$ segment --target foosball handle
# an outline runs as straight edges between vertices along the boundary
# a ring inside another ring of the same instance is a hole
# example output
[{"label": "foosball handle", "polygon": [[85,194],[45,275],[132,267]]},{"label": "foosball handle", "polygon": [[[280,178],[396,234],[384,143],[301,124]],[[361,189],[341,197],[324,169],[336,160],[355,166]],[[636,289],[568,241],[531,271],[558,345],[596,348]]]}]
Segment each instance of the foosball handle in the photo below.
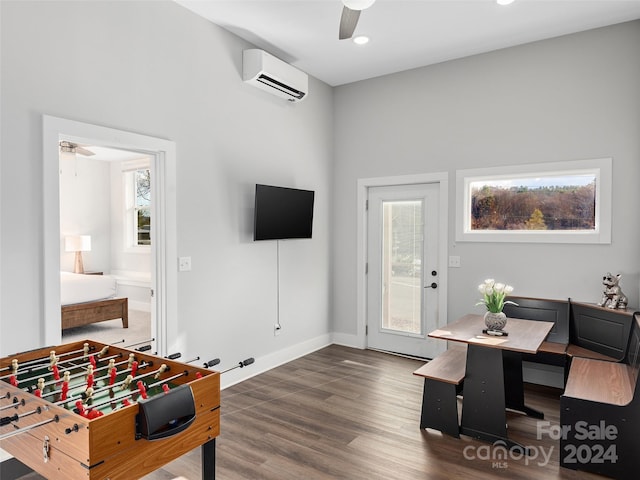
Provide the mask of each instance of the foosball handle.
[{"label": "foosball handle", "polygon": [[147,351],[152,349],[151,345],[146,345],[136,349],[136,351],[142,352]]},{"label": "foosball handle", "polygon": [[253,364],[255,361],[253,357],[249,357],[251,358],[246,359],[239,364],[240,368],[242,368],[245,366],[247,366]]},{"label": "foosball handle", "polygon": [[173,360],[177,359],[181,357],[181,353],[177,352],[179,353],[174,353],[169,355],[166,357],[165,358],[172,360]]},{"label": "foosball handle", "polygon": [[207,368],[213,367],[214,366],[220,363],[220,359],[218,358],[217,358],[204,363],[204,367]]}]

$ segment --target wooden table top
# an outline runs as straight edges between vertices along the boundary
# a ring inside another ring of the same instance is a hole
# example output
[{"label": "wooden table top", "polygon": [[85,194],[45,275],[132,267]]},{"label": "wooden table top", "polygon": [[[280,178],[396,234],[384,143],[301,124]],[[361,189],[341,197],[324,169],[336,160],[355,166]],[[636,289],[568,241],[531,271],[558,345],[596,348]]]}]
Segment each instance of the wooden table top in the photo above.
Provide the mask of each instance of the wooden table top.
[{"label": "wooden table top", "polygon": [[483,316],[475,314],[468,314],[440,329],[435,330],[428,334],[429,337],[471,344],[481,345],[487,347],[535,354],[553,327],[553,322],[538,321],[508,318],[504,330],[509,336],[502,337],[483,334],[482,330],[486,328]]}]

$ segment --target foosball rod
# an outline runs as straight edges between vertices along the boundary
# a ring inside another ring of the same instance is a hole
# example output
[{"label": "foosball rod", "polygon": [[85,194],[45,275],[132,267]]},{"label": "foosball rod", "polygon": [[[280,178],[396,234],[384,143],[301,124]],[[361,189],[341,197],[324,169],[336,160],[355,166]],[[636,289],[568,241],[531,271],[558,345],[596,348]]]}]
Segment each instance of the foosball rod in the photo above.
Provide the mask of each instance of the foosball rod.
[{"label": "foosball rod", "polygon": [[[169,355],[165,357],[164,358],[172,360],[176,360],[182,356],[182,354],[180,353],[175,353]],[[182,361],[182,363],[192,363],[196,361],[200,360],[200,356],[198,356],[192,359]]]},{"label": "foosball rod", "polygon": [[[40,370],[51,368],[51,363],[45,364],[46,360],[50,361],[50,357],[47,357],[44,361],[40,360],[38,365],[33,366],[28,368],[24,370],[18,370],[15,374],[19,374],[27,372],[31,373],[35,371]],[[77,361],[79,357],[75,357],[75,358],[55,363],[59,368],[63,365],[66,366],[61,368],[67,368],[66,365],[73,362]],[[97,355],[101,355],[105,354],[108,350],[108,346],[105,346]],[[111,358],[117,358],[118,356],[122,356],[121,352],[115,356],[109,357],[101,358],[101,360],[107,360]],[[77,367],[89,364],[91,362],[87,362],[83,364],[73,364],[72,367]],[[11,377],[14,373],[0,377],[0,381],[1,380]],[[84,352],[84,350],[79,350],[72,353],[77,353]]]},{"label": "foosball rod", "polygon": [[[55,395],[59,393],[62,393],[62,389],[47,392],[43,392],[40,397],[44,398]],[[118,386],[126,382],[126,380],[122,381],[114,384],[104,388],[100,389],[100,392],[106,388],[113,388],[114,386]],[[94,382],[105,379],[110,377],[110,374],[95,378],[94,377]],[[144,369],[153,364],[144,362],[137,369]],[[76,385],[72,388],[77,392],[82,388],[82,385]],[[120,374],[129,372],[133,369],[129,368],[116,373]],[[57,403],[69,401],[69,399],[74,398],[73,396],[73,392],[69,391],[70,395],[68,399]],[[75,374],[76,377],[85,375],[85,373]],[[157,370],[146,375],[155,374]],[[144,377],[144,374],[138,377]],[[94,394],[97,390],[94,390]]]},{"label": "foosball rod", "polygon": [[[35,359],[21,363],[20,366],[26,366],[40,363],[45,362],[51,358],[51,351],[49,356],[45,356]],[[68,352],[60,353],[59,357],[77,354],[78,353],[85,353],[85,348],[80,350],[76,350]],[[13,367],[6,367],[0,368],[0,372],[11,369]],[[93,351],[97,348],[94,346],[90,346],[88,351]],[[55,356],[55,352],[53,349],[52,351]]]},{"label": "foosball rod", "polygon": [[[102,356],[107,354],[110,346],[104,346],[98,353],[89,355],[84,355],[82,358],[76,357],[72,359],[68,359],[61,362],[57,363],[58,367],[64,365],[71,364],[69,368],[75,368],[79,367],[86,366],[92,363],[91,361],[86,361],[83,363],[73,363],[79,360],[84,360],[85,358],[89,358],[93,356],[95,361],[95,355],[97,355],[99,360],[103,361],[108,360],[112,358],[120,358],[124,355],[122,353],[118,353],[107,357],[102,358]],[[49,366],[43,366],[38,367],[38,369],[49,368]]]},{"label": "foosball rod", "polygon": [[[20,379],[20,383],[24,383],[29,382],[42,377],[43,376],[39,374],[28,378]],[[74,364],[72,368],[82,368],[92,364],[90,362],[86,362],[82,364]],[[103,358],[104,361],[123,357],[122,354],[117,354],[112,356]],[[0,379],[11,377],[11,375],[4,377],[0,377]],[[68,363],[69,361],[60,363],[58,366],[64,363]],[[67,369],[66,365],[63,369]]]},{"label": "foosball rod", "polygon": [[1,435],[0,436],[0,441],[1,441],[7,438],[27,432],[33,429],[47,424],[53,422],[59,422],[59,418],[57,414],[55,416],[47,420],[33,424],[23,428],[14,430],[11,432]]},{"label": "foosball rod", "polygon": [[228,372],[237,368],[242,368],[249,365],[254,363],[255,361],[253,357],[251,357],[240,362],[236,365],[221,372],[223,374]]},{"label": "foosball rod", "polygon": [[[163,364],[160,368],[152,372],[137,376],[134,378],[128,379],[128,378],[124,380],[105,387],[94,389],[93,394],[95,394],[107,390],[109,390],[122,385],[128,385],[135,380],[139,380],[153,375],[159,375],[165,371],[169,371],[169,367]],[[59,405],[71,402],[79,398],[71,396],[69,398],[54,403],[55,405]],[[174,377],[177,378],[188,373],[184,372]],[[46,395],[50,395],[52,393],[59,393],[57,392],[50,392]],[[169,379],[163,380],[165,383]]]},{"label": "foosball rod", "polygon": [[[145,344],[155,341],[155,338],[151,338],[151,339],[134,343],[129,344],[123,347],[126,348],[130,348],[138,345]],[[150,345],[149,348],[151,348]]]},{"label": "foosball rod", "polygon": [[21,413],[6,417],[0,417],[0,426],[4,426],[9,424],[13,422],[17,422],[19,419],[35,414],[41,414],[43,410],[40,406],[35,409],[30,411]]},{"label": "foosball rod", "polygon": [[17,396],[14,400],[14,403],[8,404],[4,406],[0,407],[0,411],[1,411],[12,408],[18,408],[18,406],[24,406],[26,402],[25,401],[24,399],[17,401]]},{"label": "foosball rod", "polygon": [[[102,403],[97,404],[93,405],[87,405],[83,404],[83,407],[87,409],[98,409],[105,406],[120,402],[120,401],[132,396],[136,394],[141,392],[141,388],[136,389],[128,392],[126,394],[119,397],[110,398],[109,400]],[[189,372],[185,371],[175,375],[146,386],[144,390],[147,390],[174,380],[183,376],[187,376]]]},{"label": "foosball rod", "polygon": [[[109,385],[105,385],[104,387],[94,389],[94,393],[100,391],[125,383],[128,380],[124,379],[126,380],[120,382]],[[150,375],[155,374],[159,371],[157,370],[146,374],[140,375],[135,375],[131,373],[132,381],[139,378],[144,378]],[[143,361],[137,368],[136,371],[142,370],[147,368],[153,365],[153,363],[148,363]],[[101,380],[105,380],[111,377],[111,372],[109,374],[94,378],[94,384]],[[120,375],[131,372],[133,372],[133,368],[129,368],[115,372]],[[82,385],[77,385],[73,388],[77,393],[82,387]]]},{"label": "foosball rod", "polygon": [[[114,363],[113,366],[107,365],[97,368],[93,370],[94,374],[94,381],[102,380],[110,376],[110,374],[104,375],[100,377],[95,377],[96,373],[110,368],[114,368],[120,366],[124,364],[129,363],[129,360],[125,360],[120,362]],[[87,375],[87,371],[79,372],[71,375],[69,377],[70,380]],[[53,384],[60,383],[63,379],[55,380],[56,379],[45,382],[43,385],[45,387]],[[153,363],[148,363],[143,361],[142,363],[138,365],[138,369],[143,369],[153,365]],[[131,371],[131,368],[126,368],[128,369],[118,371],[119,374],[125,373]],[[104,360],[109,360],[112,358],[107,358]],[[21,380],[22,384],[25,380]],[[36,377],[31,377],[30,380]]]}]

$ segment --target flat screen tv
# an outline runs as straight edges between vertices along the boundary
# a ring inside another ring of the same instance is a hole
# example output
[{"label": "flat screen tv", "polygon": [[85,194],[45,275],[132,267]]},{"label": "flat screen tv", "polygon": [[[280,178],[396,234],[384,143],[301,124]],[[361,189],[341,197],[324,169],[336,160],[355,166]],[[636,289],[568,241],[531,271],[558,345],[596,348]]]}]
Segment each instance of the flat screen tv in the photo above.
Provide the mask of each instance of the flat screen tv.
[{"label": "flat screen tv", "polygon": [[255,192],[254,240],[270,240],[312,238],[314,191],[257,184]]}]

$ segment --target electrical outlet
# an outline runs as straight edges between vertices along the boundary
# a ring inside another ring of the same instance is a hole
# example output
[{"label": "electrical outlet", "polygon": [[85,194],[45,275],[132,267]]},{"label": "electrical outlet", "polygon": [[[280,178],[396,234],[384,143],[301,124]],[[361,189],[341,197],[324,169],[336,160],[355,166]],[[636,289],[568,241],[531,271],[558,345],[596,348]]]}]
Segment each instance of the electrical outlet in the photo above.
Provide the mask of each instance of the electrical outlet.
[{"label": "electrical outlet", "polygon": [[179,257],[179,271],[191,271],[191,257]]},{"label": "electrical outlet", "polygon": [[274,325],[274,336],[278,336],[281,332],[282,330],[282,326],[278,324]]},{"label": "electrical outlet", "polygon": [[449,264],[448,262],[449,267],[456,268],[460,268],[461,266],[461,260],[460,256],[449,256]]}]

